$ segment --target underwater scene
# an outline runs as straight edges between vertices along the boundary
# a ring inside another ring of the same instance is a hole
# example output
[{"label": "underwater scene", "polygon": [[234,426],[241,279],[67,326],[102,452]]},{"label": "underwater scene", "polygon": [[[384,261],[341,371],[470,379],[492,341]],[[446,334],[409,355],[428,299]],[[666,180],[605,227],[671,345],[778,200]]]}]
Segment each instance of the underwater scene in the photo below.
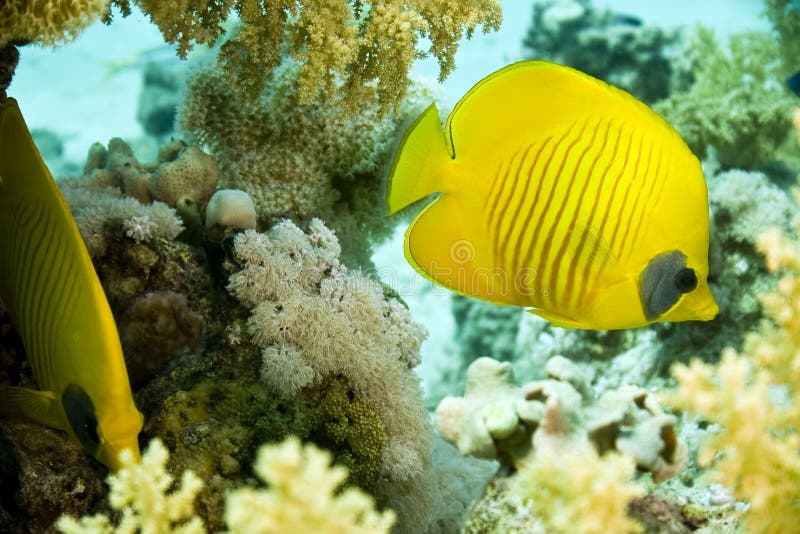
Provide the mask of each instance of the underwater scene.
[{"label": "underwater scene", "polygon": [[0,0],[0,533],[560,534],[800,533],[800,2],[792,0],[642,2],[633,0],[180,0]]}]

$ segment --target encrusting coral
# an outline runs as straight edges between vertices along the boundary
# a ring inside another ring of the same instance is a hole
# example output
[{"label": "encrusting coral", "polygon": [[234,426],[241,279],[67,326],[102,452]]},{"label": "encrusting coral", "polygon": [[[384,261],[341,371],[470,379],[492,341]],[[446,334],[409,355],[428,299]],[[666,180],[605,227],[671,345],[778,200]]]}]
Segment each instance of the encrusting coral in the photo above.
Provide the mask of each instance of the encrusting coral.
[{"label": "encrusting coral", "polygon": [[733,491],[735,496],[747,501],[748,506],[742,517],[750,531],[776,533],[792,531],[800,521],[800,453],[800,354],[797,349],[800,344],[800,245],[775,229],[760,235],[758,247],[765,255],[770,271],[785,270],[776,291],[762,296],[763,306],[772,323],[765,323],[758,332],[749,336],[740,354],[728,348],[717,366],[695,360],[689,366],[677,365],[672,369],[679,386],[669,397],[670,404],[699,413],[708,420],[718,422],[722,427],[703,446],[699,456],[700,464],[711,464],[708,476]]},{"label": "encrusting coral", "polygon": [[[269,488],[242,487],[227,493],[225,518],[229,534],[274,534],[286,532],[316,532],[320,534],[387,534],[396,520],[392,510],[376,511],[373,498],[353,487],[338,491],[347,476],[347,469],[331,465],[331,454],[310,444],[303,446],[296,437],[291,437],[278,444],[260,447],[253,468],[255,473]],[[55,525],[63,534],[120,534],[134,532],[145,534],[201,534],[206,532],[206,526],[200,517],[195,515],[194,502],[204,483],[192,470],[184,470],[178,486],[166,468],[170,453],[159,439],[153,439],[137,465],[128,453],[123,453],[123,468],[108,477],[110,489],[109,499],[114,510],[122,514],[115,527],[108,515],[101,514],[77,519],[63,515]]]},{"label": "encrusting coral", "polygon": [[604,392],[597,400],[580,369],[564,358],[558,356],[548,362],[546,371],[550,378],[516,387],[510,364],[483,357],[472,363],[467,372],[467,383],[463,397],[445,397],[436,409],[436,424],[443,438],[457,445],[462,453],[487,458],[496,458],[503,463],[517,467],[523,466],[540,449],[561,450],[568,456],[571,448],[592,446],[600,454],[617,450],[632,459],[639,468],[651,472],[656,483],[681,472],[688,460],[688,448],[675,434],[676,418],[663,412],[653,396],[641,388],[630,386]]}]

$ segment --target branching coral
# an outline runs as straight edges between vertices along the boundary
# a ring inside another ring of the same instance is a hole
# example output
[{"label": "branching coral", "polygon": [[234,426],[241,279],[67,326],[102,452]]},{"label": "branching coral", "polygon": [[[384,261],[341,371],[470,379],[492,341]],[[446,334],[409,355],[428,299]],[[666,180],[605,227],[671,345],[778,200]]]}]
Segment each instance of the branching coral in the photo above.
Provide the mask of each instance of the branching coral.
[{"label": "branching coral", "polygon": [[8,0],[0,3],[0,49],[8,44],[33,42],[52,46],[75,37],[88,25],[107,12],[109,0],[83,0],[79,1],[61,0]]},{"label": "branching coral", "polygon": [[759,333],[749,336],[742,353],[726,350],[720,363],[716,367],[693,360],[690,366],[677,365],[673,372],[680,386],[669,399],[674,405],[698,412],[710,420],[719,422],[723,428],[704,444],[699,459],[702,464],[713,463],[710,478],[732,489],[735,495],[750,502],[743,517],[753,532],[785,532],[793,530],[800,521],[800,453],[800,351],[800,244],[787,238],[777,229],[763,233],[759,239],[759,249],[766,254],[768,267],[772,272],[786,268],[786,273],[779,281],[777,291],[762,297],[764,309],[775,325],[763,325]]},{"label": "branching coral", "polygon": [[[222,27],[229,15],[235,13],[242,25],[222,46],[219,57],[220,66],[233,80],[233,87],[253,97],[261,91],[265,80],[280,63],[285,52],[303,63],[298,79],[300,104],[309,105],[321,98],[328,100],[343,89],[349,110],[363,109],[362,98],[374,88],[385,110],[398,104],[409,85],[408,72],[414,59],[434,55],[440,64],[440,79],[446,77],[454,69],[454,57],[460,38],[471,35],[481,24],[486,31],[499,29],[501,17],[500,4],[498,0],[472,0],[455,3],[445,0],[330,0],[311,2],[292,0],[224,0],[212,3],[194,1],[164,2],[153,0],[111,0],[129,14],[132,3],[138,5],[161,30],[167,42],[178,44],[178,52],[183,58],[195,43],[213,45],[223,34]],[[429,39],[431,44],[427,50],[420,48],[420,39]]]},{"label": "branching coral", "polygon": [[731,36],[728,52],[718,44],[711,30],[700,28],[691,47],[698,63],[694,73],[695,81],[687,90],[674,93],[654,106],[681,134],[695,154],[704,158],[710,145],[716,149],[720,164],[725,168],[764,169],[775,157],[776,150],[786,139],[790,129],[789,111],[794,103],[791,95],[783,86],[778,47],[773,37],[765,33],[753,32]]},{"label": "branching coral", "polygon": [[797,69],[796,61],[800,54],[800,7],[794,0],[765,0],[765,12],[777,33],[781,52],[784,63],[784,74],[788,75]]}]

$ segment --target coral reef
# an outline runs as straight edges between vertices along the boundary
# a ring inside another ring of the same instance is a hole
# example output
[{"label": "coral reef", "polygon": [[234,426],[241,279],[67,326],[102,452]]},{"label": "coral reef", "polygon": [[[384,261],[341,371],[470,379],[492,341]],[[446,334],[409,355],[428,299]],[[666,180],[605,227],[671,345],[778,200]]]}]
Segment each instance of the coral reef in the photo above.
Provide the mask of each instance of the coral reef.
[{"label": "coral reef", "polygon": [[689,366],[677,365],[673,371],[679,387],[669,398],[673,405],[697,412],[709,420],[717,422],[723,427],[704,444],[699,454],[700,464],[711,464],[709,478],[733,490],[734,495],[747,501],[749,506],[742,516],[749,530],[761,532],[783,532],[793,529],[800,519],[800,509],[797,505],[800,476],[800,458],[798,451],[800,420],[800,382],[797,375],[800,364],[797,348],[800,344],[800,327],[797,319],[800,315],[800,246],[775,228],[760,235],[759,250],[765,254],[770,271],[787,270],[778,283],[777,291],[762,296],[763,306],[773,323],[764,323],[759,331],[750,335],[741,353],[728,348],[717,366],[694,360]]},{"label": "coral reef", "polygon": [[680,33],[675,30],[668,31],[657,27],[643,25],[640,19],[606,10],[601,11],[594,8],[588,0],[550,0],[533,4],[533,18],[523,42],[526,55],[536,59],[545,59],[576,68],[626,90],[646,102],[651,103],[666,97],[682,73],[675,68],[675,60]]},{"label": "coral reef", "polygon": [[8,0],[0,4],[0,50],[9,44],[25,44],[30,42],[53,46],[76,37],[83,29],[106,13],[108,6],[108,0],[83,0],[79,1],[57,0],[50,0],[46,2],[32,2],[25,0]]},{"label": "coral reef", "polygon": [[341,238],[346,264],[369,266],[370,245],[391,232],[395,221],[385,217],[383,200],[382,173],[390,158],[393,141],[400,133],[397,124],[417,111],[418,106],[412,100],[396,114],[380,118],[375,100],[356,116],[346,117],[337,103],[326,106],[303,104],[298,93],[299,63],[286,63],[275,73],[258,101],[238,98],[230,85],[229,73],[214,67],[202,70],[189,81],[186,97],[179,113],[179,127],[194,142],[208,147],[219,163],[223,187],[243,190],[253,198],[260,224],[269,226],[283,217],[305,222],[312,217],[321,218]]},{"label": "coral reef", "polygon": [[[201,8],[191,8],[185,3],[167,3],[151,0],[111,0],[126,14],[130,13],[132,3],[141,8],[160,29],[166,42],[178,44],[178,54],[184,59],[194,43],[213,45],[222,35],[222,28],[229,15],[235,13],[241,24],[221,46],[219,57],[220,66],[233,82],[231,87],[253,99],[263,90],[265,82],[287,54],[302,64],[298,76],[298,98],[300,104],[308,106],[319,100],[328,101],[337,95],[344,96],[346,111],[362,110],[365,95],[373,93],[385,111],[399,104],[409,84],[408,72],[414,59],[433,55],[440,64],[440,79],[444,78],[454,69],[454,57],[460,38],[469,36],[482,24],[485,32],[498,29],[501,21],[500,3],[496,0],[473,0],[456,6],[445,0],[377,0],[367,4],[354,0],[330,0],[326,2],[306,4],[291,0],[273,0],[266,2],[225,0]],[[419,47],[421,38],[431,41],[428,50]]]},{"label": "coral reef", "polygon": [[693,71],[694,81],[687,89],[673,92],[668,98],[654,105],[654,109],[668,120],[678,131],[696,155],[702,158],[708,154],[709,147],[714,147],[720,164],[727,169],[765,170],[776,157],[776,151],[786,140],[790,130],[789,111],[794,103],[793,97],[784,86],[780,63],[774,60],[779,54],[778,46],[773,37],[766,33],[756,32],[732,35],[728,47],[721,47],[711,30],[700,27],[696,33],[690,46],[697,63]]},{"label": "coral reef", "polygon": [[483,357],[470,364],[463,398],[445,397],[436,409],[436,424],[443,438],[457,445],[461,453],[496,459],[521,469],[542,449],[554,451],[592,446],[600,454],[615,451],[621,452],[641,469],[651,472],[655,481],[662,481],[680,472],[688,462],[688,448],[676,435],[676,418],[663,412],[655,398],[640,387],[629,386],[605,392],[595,400],[588,382],[576,366],[564,358],[552,358],[547,365],[546,372],[551,378],[516,387],[510,364]]}]

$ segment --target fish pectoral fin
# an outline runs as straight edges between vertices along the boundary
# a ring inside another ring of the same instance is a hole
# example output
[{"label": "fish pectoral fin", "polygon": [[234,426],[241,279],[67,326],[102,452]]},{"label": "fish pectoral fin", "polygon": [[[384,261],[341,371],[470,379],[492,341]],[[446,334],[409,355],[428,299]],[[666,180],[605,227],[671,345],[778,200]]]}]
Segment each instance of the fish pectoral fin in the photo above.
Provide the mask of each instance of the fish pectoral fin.
[{"label": "fish pectoral fin", "polygon": [[575,255],[583,261],[591,265],[598,265],[600,269],[610,268],[613,269],[618,262],[618,258],[614,253],[610,246],[595,226],[591,226],[578,224],[573,224],[565,237],[568,254]]},{"label": "fish pectoral fin", "polygon": [[65,426],[59,415],[57,396],[51,391],[39,391],[21,387],[9,386],[0,386],[0,414],[9,416],[22,415],[39,423],[57,429],[65,430]]},{"label": "fish pectoral fin", "polygon": [[525,309],[528,312],[543,318],[548,321],[554,326],[571,329],[592,329],[591,325],[585,322],[566,316],[557,313],[536,308]]}]

